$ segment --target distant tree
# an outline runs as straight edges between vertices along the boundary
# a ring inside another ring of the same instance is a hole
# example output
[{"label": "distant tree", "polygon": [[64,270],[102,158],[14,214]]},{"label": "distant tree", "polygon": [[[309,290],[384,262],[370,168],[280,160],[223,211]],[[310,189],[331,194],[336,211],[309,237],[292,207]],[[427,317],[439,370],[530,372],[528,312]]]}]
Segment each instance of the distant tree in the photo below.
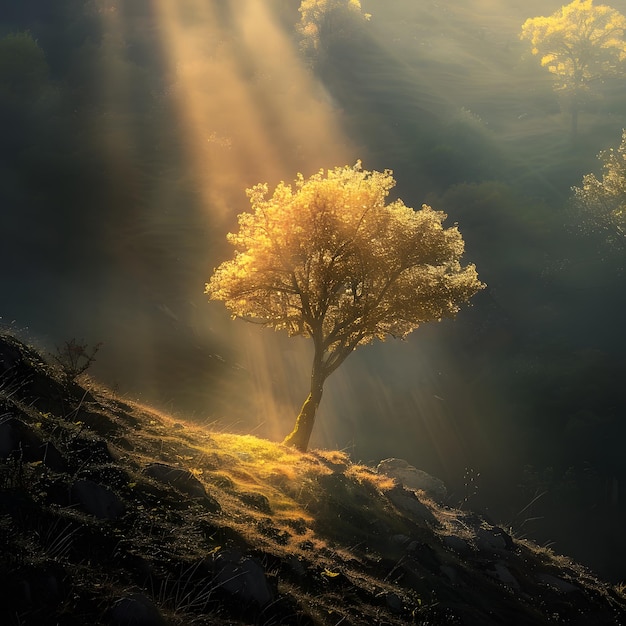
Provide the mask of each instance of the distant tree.
[{"label": "distant tree", "polygon": [[457,315],[460,304],[465,303],[484,286],[478,279],[475,265],[460,266],[465,244],[457,227],[445,228],[441,225],[446,215],[425,205],[417,212],[398,199],[386,205],[386,199],[395,182],[390,172],[364,171],[358,161],[354,167],[347,166],[319,172],[308,179],[299,174],[294,187],[281,182],[269,198],[267,184],[258,184],[247,191],[253,212],[239,215],[239,232],[227,237],[237,250],[234,259],[221,263],[205,288],[211,299],[222,300],[235,316],[312,339],[314,347],[310,392],[285,443],[302,450],[307,449],[325,380],[357,347],[388,336],[404,337],[423,323]]},{"label": "distant tree", "polygon": [[541,65],[547,68],[554,76],[556,89],[565,93],[570,104],[572,138],[576,137],[578,125],[578,115],[583,98],[592,83],[609,76],[625,73],[622,62],[626,57],[626,42],[624,38],[626,27],[626,18],[617,10],[605,5],[594,6],[592,0],[575,0],[547,17],[530,18],[523,24],[520,39],[530,41],[533,55],[541,55]]},{"label": "distant tree", "polygon": [[576,208],[580,211],[583,227],[588,230],[601,232],[605,233],[609,242],[626,247],[626,131],[623,131],[621,145],[616,149],[612,148],[599,154],[598,158],[602,163],[603,174],[601,180],[592,173],[583,176],[582,187],[573,187],[573,201]]},{"label": "distant tree", "polygon": [[334,41],[345,39],[354,29],[354,25],[370,19],[371,15],[362,12],[361,2],[357,0],[302,0],[299,10],[301,18],[297,28],[302,38],[302,50],[310,57],[318,57],[326,47]]}]

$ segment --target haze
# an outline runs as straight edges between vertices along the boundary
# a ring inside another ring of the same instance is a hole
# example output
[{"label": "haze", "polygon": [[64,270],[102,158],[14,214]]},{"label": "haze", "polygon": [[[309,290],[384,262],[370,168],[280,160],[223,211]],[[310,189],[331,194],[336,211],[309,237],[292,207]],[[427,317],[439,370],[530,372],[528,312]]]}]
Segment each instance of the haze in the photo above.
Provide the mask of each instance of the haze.
[{"label": "haze", "polygon": [[[328,47],[313,64],[299,52],[297,2],[282,1],[60,0],[53,5],[13,6],[0,20],[0,36],[29,31],[46,57],[23,62],[43,69],[23,93],[0,87],[4,141],[0,149],[0,198],[3,241],[0,251],[1,322],[49,350],[73,337],[102,346],[91,374],[124,394],[216,428],[280,439],[288,433],[307,391],[311,352],[308,343],[232,319],[220,303],[208,303],[202,291],[214,267],[231,254],[225,234],[236,227],[236,215],[249,207],[244,190],[258,182],[276,183],[361,159],[367,169],[393,169],[399,197],[416,209],[424,202],[449,213],[449,224],[457,222],[466,242],[466,261],[475,262],[487,289],[454,321],[420,328],[405,342],[390,341],[360,349],[328,380],[311,446],[347,449],[354,458],[373,463],[390,456],[401,457],[447,482],[453,503],[478,508],[583,561],[615,581],[626,578],[625,565],[613,556],[626,548],[620,529],[626,520],[624,441],[624,251],[607,246],[601,237],[583,236],[569,207],[570,187],[598,168],[597,153],[618,144],[626,121],[626,94],[622,81],[608,81],[581,114],[579,142],[570,145],[569,123],[549,77],[517,37],[524,19],[556,11],[561,2],[479,0],[430,2],[362,0],[370,21]],[[615,0],[610,5],[626,14],[626,2]]]}]

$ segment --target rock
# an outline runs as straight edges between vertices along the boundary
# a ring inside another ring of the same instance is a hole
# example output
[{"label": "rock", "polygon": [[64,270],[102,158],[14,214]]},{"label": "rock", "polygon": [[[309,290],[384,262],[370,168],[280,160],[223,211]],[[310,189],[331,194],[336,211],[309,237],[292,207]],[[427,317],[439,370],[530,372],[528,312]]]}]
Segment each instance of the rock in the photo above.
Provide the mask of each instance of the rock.
[{"label": "rock", "polygon": [[0,459],[6,459],[12,456],[19,458],[26,462],[43,462],[46,466],[55,471],[62,471],[66,470],[66,464],[61,454],[51,442],[45,442],[29,425],[14,417],[10,417],[0,422]]},{"label": "rock", "polygon": [[456,535],[445,535],[442,539],[445,546],[449,549],[454,551],[461,555],[467,555],[473,551],[472,547],[467,541]]},{"label": "rock", "polygon": [[144,468],[143,473],[148,476],[161,483],[170,485],[179,491],[197,500],[210,512],[216,513],[222,510],[219,503],[207,493],[202,483],[190,472],[186,470],[159,463],[153,463]]},{"label": "rock", "polygon": [[402,614],[404,611],[404,605],[402,600],[396,593],[392,592],[388,592],[385,596],[385,601],[388,608],[395,614]]},{"label": "rock", "polygon": [[437,521],[430,509],[418,499],[414,492],[407,490],[400,486],[394,488],[385,492],[385,494],[392,504],[405,513],[407,513],[415,519],[429,522],[430,523],[436,523]]},{"label": "rock", "polygon": [[407,554],[420,564],[423,567],[434,573],[438,573],[440,570],[441,563],[437,554],[433,548],[426,543],[417,541],[412,541],[407,548]]},{"label": "rock", "polygon": [[268,498],[264,495],[260,493],[250,492],[237,493],[237,495],[242,502],[260,511],[269,515],[272,513],[271,507]]},{"label": "rock", "polygon": [[495,526],[490,526],[485,523],[477,529],[475,542],[478,549],[484,552],[497,552],[507,550],[512,550],[514,546],[513,541],[509,534],[505,532],[502,528]]},{"label": "rock", "polygon": [[154,463],[149,465],[143,470],[144,474],[159,482],[170,485],[183,493],[195,498],[202,498],[207,497],[206,490],[200,481],[189,471],[182,469],[159,463]]},{"label": "rock", "polygon": [[73,502],[79,503],[86,512],[100,519],[115,519],[121,516],[125,510],[124,504],[120,498],[110,490],[90,480],[84,479],[75,482],[71,488],[71,498]]},{"label": "rock", "polygon": [[150,598],[142,594],[137,593],[119,600],[112,608],[109,613],[109,620],[115,626],[165,626],[166,622],[155,605]]},{"label": "rock", "polygon": [[274,594],[263,569],[255,560],[249,557],[241,557],[237,551],[222,551],[218,557],[217,562],[220,568],[216,577],[217,581],[222,588],[231,594],[237,596],[243,603],[254,603],[261,607],[265,606],[272,601]]},{"label": "rock", "polygon": [[380,462],[377,467],[377,471],[397,480],[404,485],[407,489],[421,490],[425,492],[436,501],[440,502],[447,497],[447,490],[444,483],[440,479],[436,478],[425,472],[416,468],[403,459],[393,458],[389,458]]},{"label": "rock", "polygon": [[501,562],[494,564],[494,570],[489,572],[490,575],[509,587],[519,590],[520,586],[516,579],[505,564]]}]

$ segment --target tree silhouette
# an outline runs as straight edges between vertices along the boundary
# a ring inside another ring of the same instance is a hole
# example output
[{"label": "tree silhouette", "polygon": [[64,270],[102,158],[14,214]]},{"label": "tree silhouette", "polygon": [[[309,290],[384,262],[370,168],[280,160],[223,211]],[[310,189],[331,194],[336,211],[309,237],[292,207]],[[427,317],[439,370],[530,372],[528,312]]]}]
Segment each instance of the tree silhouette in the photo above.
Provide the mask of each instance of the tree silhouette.
[{"label": "tree silhouette", "polygon": [[554,76],[556,90],[566,93],[570,106],[572,139],[576,138],[578,127],[578,116],[583,97],[592,83],[608,76],[624,73],[622,62],[626,56],[626,42],[624,38],[626,19],[620,12],[606,5],[593,6],[593,0],[575,0],[551,15],[527,19],[523,25],[520,39],[530,41],[533,55],[541,55],[541,65],[547,68]]},{"label": "tree silhouette", "polygon": [[461,304],[467,302],[482,286],[474,265],[461,266],[459,260],[464,250],[464,242],[457,227],[445,228],[441,225],[446,215],[425,205],[417,212],[398,199],[386,205],[386,199],[395,182],[390,172],[364,171],[358,161],[354,167],[347,166],[319,172],[308,179],[299,174],[294,187],[281,182],[270,198],[267,184],[259,184],[247,191],[253,212],[239,215],[239,232],[228,236],[236,250],[234,259],[221,263],[205,288],[211,299],[222,300],[235,316],[288,332],[290,336],[299,335],[312,338],[314,347],[310,392],[285,443],[302,450],[307,449],[325,380],[357,347],[388,336],[403,337],[425,322],[455,316]]}]

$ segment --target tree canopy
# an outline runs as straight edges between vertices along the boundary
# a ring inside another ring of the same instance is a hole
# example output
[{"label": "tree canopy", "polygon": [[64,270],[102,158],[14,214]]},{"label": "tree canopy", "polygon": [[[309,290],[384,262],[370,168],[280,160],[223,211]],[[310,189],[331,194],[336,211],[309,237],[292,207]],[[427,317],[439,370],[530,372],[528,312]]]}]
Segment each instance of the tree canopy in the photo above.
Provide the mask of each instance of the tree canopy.
[{"label": "tree canopy", "polygon": [[320,55],[321,50],[333,40],[345,39],[354,30],[354,25],[370,19],[371,14],[363,13],[360,0],[302,0],[299,10],[301,18],[297,28],[302,38],[302,47],[304,52],[310,56]]},{"label": "tree canopy", "polygon": [[385,202],[395,182],[391,171],[380,172],[363,170],[358,161],[356,166],[322,170],[308,179],[299,174],[293,186],[281,182],[270,197],[267,184],[259,184],[246,191],[253,211],[239,215],[239,232],[227,236],[236,249],[235,257],[218,266],[205,289],[212,299],[222,300],[235,316],[313,339],[315,349],[310,394],[298,418],[294,431],[285,441],[306,450],[325,379],[359,346],[390,336],[404,337],[424,322],[455,316],[461,304],[467,302],[482,286],[474,265],[460,266],[465,244],[457,227],[444,228],[442,224],[447,215],[424,204],[417,212],[400,201]]},{"label": "tree canopy", "polygon": [[522,26],[521,39],[530,41],[533,55],[540,55],[541,65],[547,68],[554,76],[556,89],[567,92],[572,106],[572,133],[576,134],[577,116],[581,97],[592,82],[612,74],[623,72],[622,62],[626,57],[626,42],[623,37],[626,30],[626,17],[608,5],[594,5],[592,0],[575,0],[551,15],[529,18]]},{"label": "tree canopy", "polygon": [[582,186],[573,188],[574,195],[573,200],[576,207],[580,210],[583,224],[586,229],[605,233],[609,241],[626,247],[626,131],[623,131],[621,145],[616,149],[612,148],[599,154],[599,158],[603,166],[603,172],[601,180],[592,173],[583,176]]}]

